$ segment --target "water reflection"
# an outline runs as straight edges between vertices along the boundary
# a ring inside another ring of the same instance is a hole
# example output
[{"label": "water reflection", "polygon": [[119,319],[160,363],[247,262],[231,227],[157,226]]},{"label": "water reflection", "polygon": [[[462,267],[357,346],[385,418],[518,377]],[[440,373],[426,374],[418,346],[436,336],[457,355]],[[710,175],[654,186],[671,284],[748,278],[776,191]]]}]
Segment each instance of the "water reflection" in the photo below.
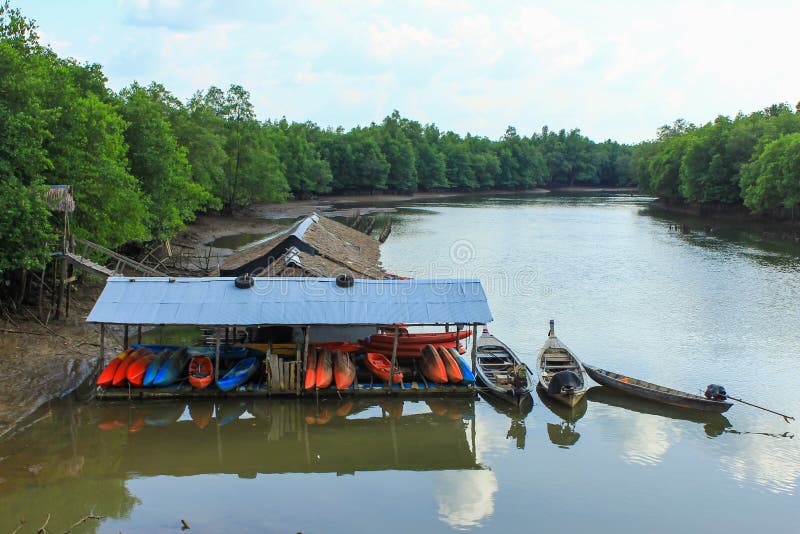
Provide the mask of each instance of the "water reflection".
[{"label": "water reflection", "polygon": [[585,415],[587,408],[587,402],[583,400],[573,407],[569,407],[552,399],[543,391],[537,387],[537,393],[539,398],[543,404],[562,420],[560,423],[547,423],[547,433],[551,443],[561,448],[569,448],[577,443],[580,438],[580,433],[576,431],[576,423]]},{"label": "water reflection", "polygon": [[514,404],[504,400],[499,399],[493,395],[481,393],[481,397],[490,405],[492,406],[497,413],[505,415],[510,419],[510,425],[506,435],[506,439],[514,439],[517,449],[524,449],[527,435],[527,429],[525,423],[525,419],[531,411],[533,407],[533,400],[530,394],[518,404]]},{"label": "water reflection", "polygon": [[[366,471],[398,470],[415,471],[447,471],[436,475],[435,494],[443,521],[452,525],[469,525],[491,513],[497,483],[493,475],[475,475],[484,469],[477,461],[474,440],[474,399],[405,401],[395,399],[306,402],[295,401],[226,399],[221,401],[105,403],[57,409],[0,445],[0,530],[13,530],[20,518],[32,518],[51,513],[50,528],[60,531],[90,512],[118,519],[128,516],[139,500],[126,489],[126,482],[133,477],[186,476],[213,474],[234,474],[244,479],[272,473],[333,473],[340,475]],[[467,499],[463,492],[480,478],[480,488]]]}]

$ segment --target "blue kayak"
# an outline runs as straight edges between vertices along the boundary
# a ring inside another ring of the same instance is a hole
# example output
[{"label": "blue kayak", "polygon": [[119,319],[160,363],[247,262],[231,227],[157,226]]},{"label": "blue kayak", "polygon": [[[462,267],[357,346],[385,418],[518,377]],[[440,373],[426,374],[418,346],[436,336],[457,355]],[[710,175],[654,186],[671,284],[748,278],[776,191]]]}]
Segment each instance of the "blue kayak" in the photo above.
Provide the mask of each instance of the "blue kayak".
[{"label": "blue kayak", "polygon": [[249,357],[240,361],[227,373],[222,377],[218,379],[218,386],[221,391],[230,391],[241,385],[250,379],[257,370],[259,363],[257,357]]},{"label": "blue kayak", "polygon": [[166,359],[168,358],[172,351],[165,348],[159,352],[155,358],[149,364],[145,372],[142,385],[145,387],[152,386],[158,372]]},{"label": "blue kayak", "polygon": [[459,366],[463,377],[463,383],[465,384],[474,385],[477,380],[467,364],[460,356],[455,349],[450,349],[451,353],[454,357]]},{"label": "blue kayak", "polygon": [[170,355],[163,363],[156,375],[153,381],[153,386],[158,387],[163,387],[171,385],[185,378],[187,374],[186,370],[189,360],[189,356],[185,348],[181,348]]}]

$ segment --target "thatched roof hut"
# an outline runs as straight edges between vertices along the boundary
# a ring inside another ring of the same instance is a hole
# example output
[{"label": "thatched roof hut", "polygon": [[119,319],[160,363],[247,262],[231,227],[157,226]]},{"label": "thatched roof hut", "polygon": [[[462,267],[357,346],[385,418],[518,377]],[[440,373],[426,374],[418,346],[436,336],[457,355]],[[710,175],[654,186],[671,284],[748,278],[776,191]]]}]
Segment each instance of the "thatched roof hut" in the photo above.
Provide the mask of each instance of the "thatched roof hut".
[{"label": "thatched roof hut", "polygon": [[340,274],[350,274],[355,278],[382,279],[385,273],[380,263],[380,251],[378,241],[371,237],[345,225],[314,213],[291,226],[288,230],[261,240],[235,252],[224,260],[219,269],[220,276],[236,276],[246,273],[254,273],[258,276],[275,276],[296,277],[300,276],[323,277],[334,277]]}]

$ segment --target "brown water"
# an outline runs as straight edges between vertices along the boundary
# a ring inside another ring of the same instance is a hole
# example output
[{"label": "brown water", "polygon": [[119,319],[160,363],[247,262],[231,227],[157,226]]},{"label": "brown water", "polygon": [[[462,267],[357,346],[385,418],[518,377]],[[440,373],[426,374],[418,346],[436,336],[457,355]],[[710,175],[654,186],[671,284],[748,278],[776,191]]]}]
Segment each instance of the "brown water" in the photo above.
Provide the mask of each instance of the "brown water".
[{"label": "brown water", "polygon": [[[90,512],[108,517],[82,526],[88,532],[175,532],[185,518],[194,532],[243,531],[273,532],[502,530],[705,531],[795,531],[800,523],[800,457],[795,424],[739,404],[723,415],[700,414],[634,400],[597,387],[590,391],[587,401],[570,411],[537,396],[529,413],[484,400],[372,403],[275,401],[207,403],[61,403],[0,445],[0,530],[11,531],[24,517],[27,531],[34,531],[51,515],[48,531],[61,531]],[[548,319],[555,318],[558,335],[587,362],[695,393],[711,382],[724,384],[730,393],[799,415],[797,360],[800,350],[800,248],[742,228],[676,232],[669,217],[649,213],[645,199],[617,196],[538,197],[448,200],[409,205],[393,217],[395,230],[383,249],[383,263],[396,274],[416,276],[477,276],[483,281],[495,319],[491,331],[530,360],[544,340]]]}]

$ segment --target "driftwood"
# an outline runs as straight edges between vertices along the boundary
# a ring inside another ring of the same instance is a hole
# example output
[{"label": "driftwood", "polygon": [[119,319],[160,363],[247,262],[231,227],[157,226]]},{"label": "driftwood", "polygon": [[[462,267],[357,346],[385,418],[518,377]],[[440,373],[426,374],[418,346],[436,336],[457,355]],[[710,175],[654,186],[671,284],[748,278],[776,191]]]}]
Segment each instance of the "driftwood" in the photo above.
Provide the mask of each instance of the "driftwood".
[{"label": "driftwood", "polygon": [[64,534],[67,534],[77,527],[84,523],[89,519],[100,520],[104,519],[107,516],[89,514],[76,522],[65,531]]},{"label": "driftwood", "polygon": [[37,530],[37,534],[44,534],[48,531],[46,531],[46,527],[49,522],[51,515],[49,512],[48,515],[43,525]]}]

